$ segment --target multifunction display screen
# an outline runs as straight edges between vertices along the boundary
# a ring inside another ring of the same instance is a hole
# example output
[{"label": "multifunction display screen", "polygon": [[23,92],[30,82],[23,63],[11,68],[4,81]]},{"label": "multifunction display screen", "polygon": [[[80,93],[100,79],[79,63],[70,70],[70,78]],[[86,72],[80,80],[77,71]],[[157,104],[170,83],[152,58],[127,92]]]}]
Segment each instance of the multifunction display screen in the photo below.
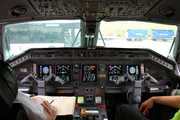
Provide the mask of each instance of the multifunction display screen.
[{"label": "multifunction display screen", "polygon": [[63,81],[70,81],[70,65],[58,64],[56,66],[56,75],[60,77]]},{"label": "multifunction display screen", "polygon": [[116,65],[112,64],[114,65],[110,64],[112,65],[108,65],[108,80],[109,82],[116,81],[122,76],[122,65]]},{"label": "multifunction display screen", "polygon": [[39,79],[41,80],[45,80],[51,73],[52,75],[53,70],[53,66],[51,65],[40,65],[38,66],[39,68],[38,67]]},{"label": "multifunction display screen", "polygon": [[85,82],[96,82],[96,65],[82,65],[82,81]]},{"label": "multifunction display screen", "polygon": [[[138,65],[126,65],[126,73],[127,73],[132,76],[132,78],[136,79],[134,80],[139,80],[140,76],[140,66]],[[128,78],[125,79],[128,81]]]}]

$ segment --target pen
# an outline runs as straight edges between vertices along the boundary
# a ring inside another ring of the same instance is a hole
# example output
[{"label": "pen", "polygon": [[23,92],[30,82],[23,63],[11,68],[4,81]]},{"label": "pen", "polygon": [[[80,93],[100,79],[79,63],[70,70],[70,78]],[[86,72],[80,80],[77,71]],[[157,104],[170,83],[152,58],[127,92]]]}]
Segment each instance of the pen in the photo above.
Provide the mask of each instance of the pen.
[{"label": "pen", "polygon": [[53,100],[49,103],[51,104],[54,100]]}]

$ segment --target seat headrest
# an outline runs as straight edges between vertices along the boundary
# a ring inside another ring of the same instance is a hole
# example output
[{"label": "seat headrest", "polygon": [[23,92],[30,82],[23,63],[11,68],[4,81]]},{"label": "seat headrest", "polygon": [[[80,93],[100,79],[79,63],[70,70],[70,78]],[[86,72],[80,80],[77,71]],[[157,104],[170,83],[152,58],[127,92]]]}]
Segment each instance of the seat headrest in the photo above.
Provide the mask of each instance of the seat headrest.
[{"label": "seat headrest", "polygon": [[15,99],[16,99],[18,88],[16,77],[16,76],[13,70],[8,64],[1,60],[0,61],[0,105],[1,103],[0,112],[0,116],[1,116],[7,113],[10,109]]}]

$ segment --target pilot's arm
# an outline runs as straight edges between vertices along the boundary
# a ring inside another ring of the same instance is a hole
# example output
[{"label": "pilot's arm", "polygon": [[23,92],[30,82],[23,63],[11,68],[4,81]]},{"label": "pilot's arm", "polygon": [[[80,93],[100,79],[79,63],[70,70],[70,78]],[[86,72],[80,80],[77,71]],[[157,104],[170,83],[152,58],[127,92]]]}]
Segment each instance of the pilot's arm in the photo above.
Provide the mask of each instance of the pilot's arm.
[{"label": "pilot's arm", "polygon": [[18,96],[17,94],[16,100],[20,101],[23,105],[24,108],[26,112],[26,114],[29,119],[30,120],[55,120],[57,113],[57,108],[49,104],[48,101],[45,100],[41,98],[35,97],[29,98],[31,97],[29,97],[23,93],[19,91],[18,92]]},{"label": "pilot's arm", "polygon": [[150,98],[144,102],[142,104],[139,110],[141,112],[146,116],[148,116],[149,112],[149,110],[153,107],[154,103],[160,104],[168,106],[175,108],[179,108],[180,110],[180,96],[160,96],[158,97],[152,97]]}]

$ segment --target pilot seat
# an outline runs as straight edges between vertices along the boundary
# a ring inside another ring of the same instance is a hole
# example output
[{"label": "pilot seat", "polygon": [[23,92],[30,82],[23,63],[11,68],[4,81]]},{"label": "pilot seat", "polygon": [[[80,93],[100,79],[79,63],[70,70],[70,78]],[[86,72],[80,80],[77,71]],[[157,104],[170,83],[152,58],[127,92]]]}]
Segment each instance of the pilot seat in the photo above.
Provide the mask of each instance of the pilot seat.
[{"label": "pilot seat", "polygon": [[0,61],[0,120],[28,120],[26,113],[21,103],[17,101],[15,101],[18,91],[18,87],[17,83],[16,76],[13,70],[8,64],[1,60]]}]

